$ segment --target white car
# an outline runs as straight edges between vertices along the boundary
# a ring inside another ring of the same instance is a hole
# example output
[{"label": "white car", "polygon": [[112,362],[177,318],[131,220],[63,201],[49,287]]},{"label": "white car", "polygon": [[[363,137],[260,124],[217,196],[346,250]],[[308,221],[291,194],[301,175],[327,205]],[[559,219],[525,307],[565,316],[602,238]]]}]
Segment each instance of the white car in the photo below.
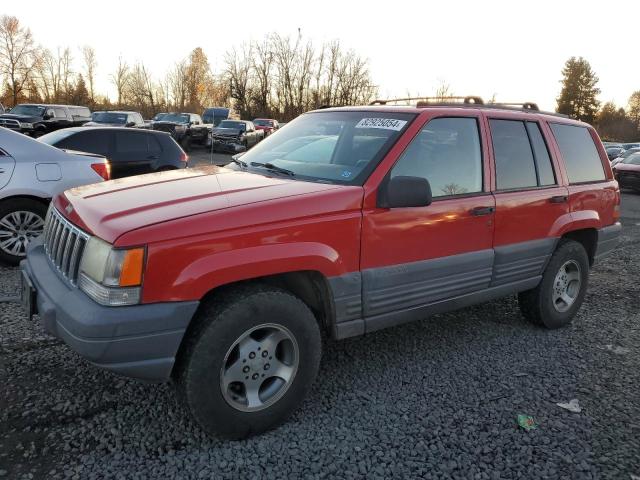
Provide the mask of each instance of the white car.
[{"label": "white car", "polygon": [[25,256],[26,247],[29,240],[41,234],[48,205],[53,196],[69,188],[108,180],[110,176],[110,167],[106,158],[98,155],[60,150],[19,133],[0,127],[0,262],[15,265]]}]

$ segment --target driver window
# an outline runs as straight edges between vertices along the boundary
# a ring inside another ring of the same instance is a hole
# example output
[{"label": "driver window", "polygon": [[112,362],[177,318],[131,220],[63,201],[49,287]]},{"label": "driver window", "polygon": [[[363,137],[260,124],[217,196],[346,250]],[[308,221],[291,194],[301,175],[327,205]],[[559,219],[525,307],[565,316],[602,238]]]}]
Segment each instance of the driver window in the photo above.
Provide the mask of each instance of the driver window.
[{"label": "driver window", "polygon": [[482,192],[482,159],[477,119],[471,118],[455,117],[457,118],[437,118],[428,122],[411,142],[391,171],[391,176],[416,176],[425,178],[430,182],[433,198]]}]

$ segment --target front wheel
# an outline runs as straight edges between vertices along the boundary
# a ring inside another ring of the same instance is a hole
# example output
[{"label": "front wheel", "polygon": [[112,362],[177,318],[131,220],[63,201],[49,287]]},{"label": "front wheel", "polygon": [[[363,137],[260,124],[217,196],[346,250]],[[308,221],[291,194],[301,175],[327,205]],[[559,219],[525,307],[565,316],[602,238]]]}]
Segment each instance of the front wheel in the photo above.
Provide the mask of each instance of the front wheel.
[{"label": "front wheel", "polygon": [[564,327],[570,324],[583,302],[587,287],[589,270],[589,259],[584,247],[580,243],[563,238],[553,254],[544,272],[540,284],[534,289],[520,293],[518,297],[520,309],[524,317],[533,323],[552,329]]},{"label": "front wheel", "polygon": [[35,200],[24,198],[6,200],[0,204],[0,259],[4,264],[17,265],[26,256],[26,249],[29,241],[41,235],[43,231],[47,207],[42,203]]},{"label": "front wheel", "polygon": [[321,352],[321,340],[319,328],[314,315],[302,301],[288,292],[277,288],[262,286],[249,286],[225,295],[224,299],[204,307],[196,320],[197,326],[191,334],[181,352],[176,374],[179,395],[194,418],[209,434],[215,434],[230,438],[243,438],[271,429],[285,420],[295,409],[305,396],[317,374]]}]

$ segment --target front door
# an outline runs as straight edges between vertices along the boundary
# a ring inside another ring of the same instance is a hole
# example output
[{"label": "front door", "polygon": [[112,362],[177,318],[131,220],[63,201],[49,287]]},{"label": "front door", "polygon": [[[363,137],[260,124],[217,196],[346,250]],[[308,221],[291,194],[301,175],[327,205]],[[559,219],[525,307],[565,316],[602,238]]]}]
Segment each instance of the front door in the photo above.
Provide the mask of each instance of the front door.
[{"label": "front door", "polygon": [[470,111],[454,117],[428,118],[390,170],[389,176],[417,176],[425,178],[430,182],[433,200],[429,206],[406,208],[365,208],[363,214],[361,265],[363,297],[363,314],[365,318],[379,317],[380,322],[367,320],[367,328],[377,323],[379,328],[386,326],[381,318],[392,312],[404,312],[487,288],[490,284],[494,257],[493,246],[494,197],[490,194],[490,185],[485,169],[486,146],[481,137],[482,122],[478,113]]}]

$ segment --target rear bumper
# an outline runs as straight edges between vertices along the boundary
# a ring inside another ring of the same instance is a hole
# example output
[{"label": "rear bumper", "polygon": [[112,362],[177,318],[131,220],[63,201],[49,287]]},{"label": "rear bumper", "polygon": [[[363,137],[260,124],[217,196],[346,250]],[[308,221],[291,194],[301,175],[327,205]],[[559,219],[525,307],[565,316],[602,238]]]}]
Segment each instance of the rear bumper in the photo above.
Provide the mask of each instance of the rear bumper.
[{"label": "rear bumper", "polygon": [[169,380],[178,349],[188,325],[200,302],[175,302],[119,307],[106,307],[97,304],[78,289],[67,284],[56,272],[48,260],[40,241],[35,241],[30,248],[26,260],[21,263],[21,267],[30,278],[36,291],[36,303],[41,322],[46,331],[59,338],[79,354],[98,366],[126,376],[151,381],[161,382]]},{"label": "rear bumper", "polygon": [[599,260],[609,254],[615,249],[619,242],[622,230],[622,226],[620,222],[616,222],[615,224],[602,228],[598,230],[598,241],[595,256],[595,260]]}]

